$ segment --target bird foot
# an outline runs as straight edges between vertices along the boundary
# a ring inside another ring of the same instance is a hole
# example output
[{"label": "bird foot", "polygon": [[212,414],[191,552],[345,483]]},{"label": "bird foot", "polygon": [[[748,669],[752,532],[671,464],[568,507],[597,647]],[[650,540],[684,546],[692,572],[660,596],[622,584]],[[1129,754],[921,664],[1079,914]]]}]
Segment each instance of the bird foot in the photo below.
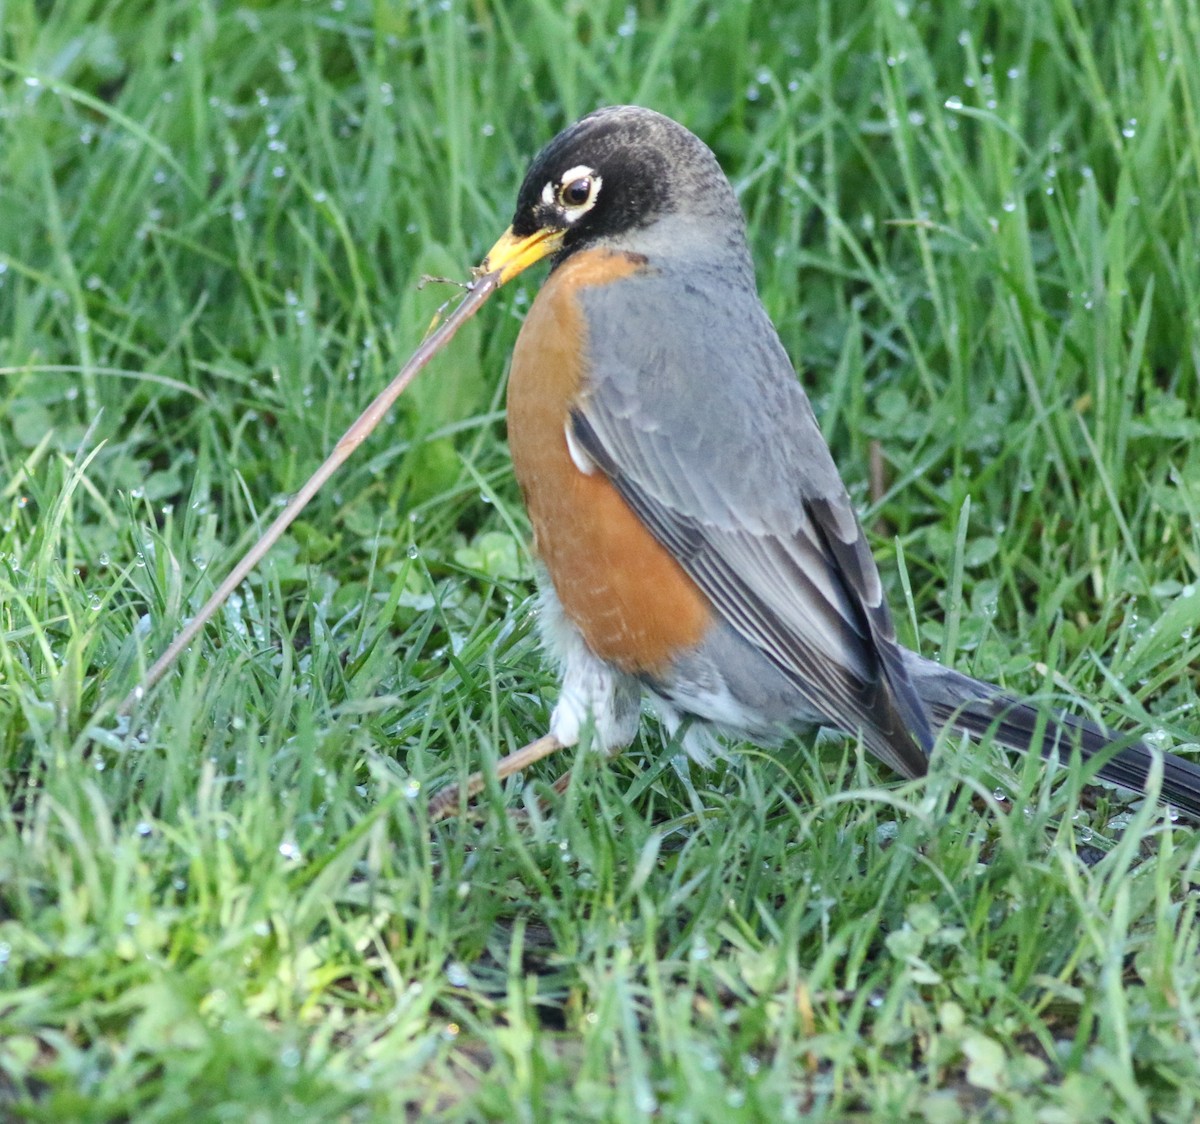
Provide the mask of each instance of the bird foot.
[{"label": "bird foot", "polygon": [[[437,792],[429,802],[428,815],[431,823],[436,823],[458,812],[460,804],[471,800],[481,792],[485,785],[485,774],[480,771],[471,775],[464,785],[452,784]],[[553,734],[548,734],[503,757],[495,766],[495,779],[499,781],[524,770],[536,762],[565,748]],[[569,777],[568,772],[555,783],[556,791],[563,792]]]}]

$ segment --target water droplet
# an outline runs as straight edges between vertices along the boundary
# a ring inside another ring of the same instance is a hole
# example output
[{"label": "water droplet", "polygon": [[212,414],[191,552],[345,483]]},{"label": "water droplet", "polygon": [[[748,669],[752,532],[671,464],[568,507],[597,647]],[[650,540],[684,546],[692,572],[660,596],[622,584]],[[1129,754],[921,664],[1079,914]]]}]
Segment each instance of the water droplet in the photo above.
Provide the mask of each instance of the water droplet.
[{"label": "water droplet", "polygon": [[470,973],[465,965],[457,961],[450,961],[445,970],[446,979],[451,986],[460,988],[467,987],[471,982]]},{"label": "water droplet", "polygon": [[944,108],[954,111],[960,111],[963,107],[963,102],[961,98],[957,96],[950,96],[944,103]]},{"label": "water droplet", "polygon": [[415,799],[421,791],[422,786],[420,781],[412,777],[407,778],[402,787],[403,794],[409,799]]},{"label": "water droplet", "polygon": [[296,843],[292,841],[284,841],[279,846],[278,850],[280,855],[286,860],[290,862],[296,862],[302,860],[302,852]]},{"label": "water droplet", "polygon": [[881,844],[889,843],[897,837],[899,832],[899,823],[894,820],[888,820],[878,824],[875,832],[877,844]]},{"label": "water droplet", "polygon": [[660,1105],[650,1087],[640,1084],[635,1094],[635,1106],[639,1112],[648,1115],[655,1114]]}]

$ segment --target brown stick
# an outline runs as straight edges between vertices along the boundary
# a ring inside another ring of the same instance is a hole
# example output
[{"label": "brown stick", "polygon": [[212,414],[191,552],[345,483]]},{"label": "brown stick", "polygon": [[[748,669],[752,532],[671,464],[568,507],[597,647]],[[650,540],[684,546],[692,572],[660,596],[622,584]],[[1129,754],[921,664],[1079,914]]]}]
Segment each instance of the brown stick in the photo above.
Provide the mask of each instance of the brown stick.
[{"label": "brown stick", "polygon": [[[509,754],[496,764],[495,775],[497,780],[502,780],[563,749],[563,745],[551,734],[547,734],[535,741]],[[485,782],[484,772],[476,772],[469,777],[465,785],[452,784],[442,789],[431,798],[428,805],[428,814],[431,824],[457,813],[460,799],[471,799],[483,790]],[[466,794],[460,798],[460,792]]]},{"label": "brown stick", "polygon": [[412,380],[500,285],[499,272],[480,274],[468,287],[468,293],[445,321],[427,336],[395,378],[372,402],[346,432],[322,465],[318,468],[254,545],[246,553],[201,609],[152,666],[141,683],[132,690],[121,703],[118,713],[127,714],[163,676],[203,628],[226,599],[249,574],[323,485],[371,432]]}]

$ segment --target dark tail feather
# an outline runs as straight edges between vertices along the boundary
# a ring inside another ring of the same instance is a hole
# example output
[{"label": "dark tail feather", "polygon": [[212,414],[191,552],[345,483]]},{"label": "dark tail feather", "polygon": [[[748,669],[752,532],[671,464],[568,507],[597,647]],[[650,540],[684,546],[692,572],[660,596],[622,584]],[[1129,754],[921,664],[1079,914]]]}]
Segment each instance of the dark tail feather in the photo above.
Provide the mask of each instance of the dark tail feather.
[{"label": "dark tail feather", "polygon": [[[944,667],[906,650],[905,661],[911,680],[938,728],[948,724],[977,738],[991,732],[997,742],[1020,751],[1029,751],[1036,737],[1041,737],[1040,753],[1046,758],[1056,754],[1066,761],[1075,745],[1086,759],[1121,741],[1122,737],[1080,717],[1055,711],[1048,717],[1034,705],[1017,700],[993,686]],[[1200,766],[1177,756],[1157,750],[1138,740],[1115,752],[1096,772],[1102,780],[1144,792],[1155,756],[1162,760],[1161,800],[1200,822]]]}]

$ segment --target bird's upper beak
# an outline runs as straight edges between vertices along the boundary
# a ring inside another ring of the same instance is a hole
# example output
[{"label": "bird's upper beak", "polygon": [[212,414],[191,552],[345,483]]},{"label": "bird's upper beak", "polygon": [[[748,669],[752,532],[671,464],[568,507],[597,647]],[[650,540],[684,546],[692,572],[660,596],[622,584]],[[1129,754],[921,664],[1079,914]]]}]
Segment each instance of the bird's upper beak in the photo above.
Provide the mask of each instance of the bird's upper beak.
[{"label": "bird's upper beak", "polygon": [[500,284],[506,283],[529,267],[559,250],[566,230],[547,228],[542,228],[529,235],[517,236],[510,226],[490,250],[479,268],[481,273],[500,272]]}]

